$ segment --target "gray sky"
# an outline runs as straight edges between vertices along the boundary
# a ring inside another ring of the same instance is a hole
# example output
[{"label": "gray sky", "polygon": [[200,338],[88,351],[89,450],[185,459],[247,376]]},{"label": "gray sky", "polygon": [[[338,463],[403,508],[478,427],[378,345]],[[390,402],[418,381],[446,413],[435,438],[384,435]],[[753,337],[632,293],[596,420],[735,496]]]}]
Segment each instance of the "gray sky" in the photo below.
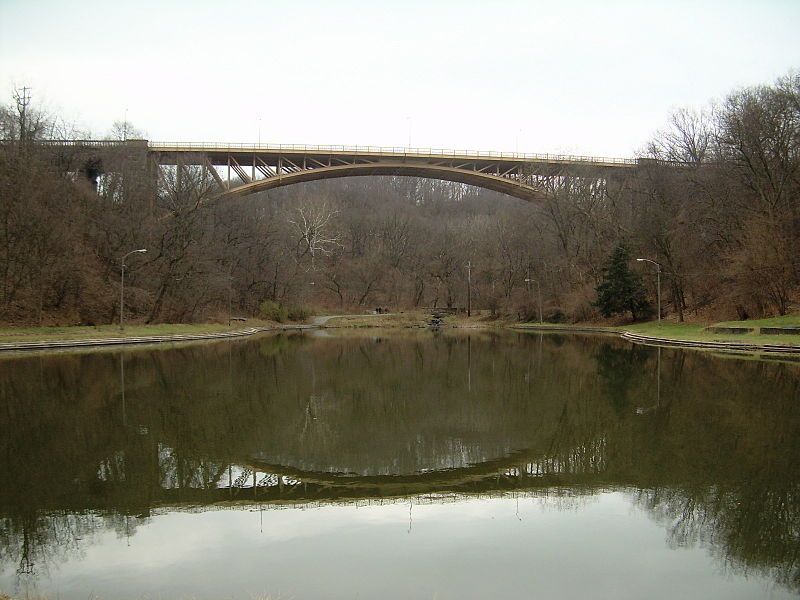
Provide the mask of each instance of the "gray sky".
[{"label": "gray sky", "polygon": [[427,147],[627,156],[640,148],[676,106],[701,106],[739,86],[766,83],[800,65],[800,1],[612,2],[378,0],[227,2],[0,0],[0,91],[8,102],[14,86],[31,85],[35,101],[101,136],[127,112],[128,120],[159,141],[256,142],[261,131],[261,141],[278,143],[408,145]]}]

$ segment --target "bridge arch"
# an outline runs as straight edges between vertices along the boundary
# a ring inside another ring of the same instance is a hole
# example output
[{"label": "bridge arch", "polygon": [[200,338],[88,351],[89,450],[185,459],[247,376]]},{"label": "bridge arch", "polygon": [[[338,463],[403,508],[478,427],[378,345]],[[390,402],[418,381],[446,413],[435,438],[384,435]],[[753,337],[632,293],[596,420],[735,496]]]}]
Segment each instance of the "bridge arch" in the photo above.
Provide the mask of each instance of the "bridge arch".
[{"label": "bridge arch", "polygon": [[635,167],[636,160],[541,154],[529,154],[428,149],[332,146],[174,144],[150,143],[147,150],[157,165],[177,168],[179,178],[183,166],[200,166],[207,169],[219,187],[217,198],[236,197],[304,182],[345,177],[376,175],[389,176],[409,176],[457,182],[495,191],[530,202],[541,202],[549,196],[548,191],[568,185],[570,181],[581,180],[602,192],[608,178]]},{"label": "bridge arch", "polygon": [[[162,168],[174,169],[179,187],[184,166],[205,168],[219,188],[215,198],[235,197],[309,181],[368,175],[409,176],[457,182],[487,189],[532,202],[541,202],[557,189],[572,189],[574,184],[590,188],[593,194],[605,194],[609,181],[615,185],[638,167],[638,159],[542,154],[531,154],[421,148],[388,148],[368,146],[318,146],[257,144],[161,143],[144,140],[110,141],[98,140],[45,140],[38,143],[44,148],[49,148],[55,161],[87,165],[92,161],[102,164],[102,170],[115,171],[123,164],[128,168],[134,163],[157,178]],[[91,179],[100,168],[83,167],[84,176]]]},{"label": "bridge arch", "polygon": [[246,182],[239,186],[223,191],[218,198],[237,197],[296,184],[327,179],[361,176],[407,176],[457,182],[487,189],[532,202],[539,202],[546,199],[546,193],[541,188],[494,174],[466,170],[443,165],[433,165],[388,161],[379,163],[366,163],[347,165],[336,165],[296,171],[274,177]]}]

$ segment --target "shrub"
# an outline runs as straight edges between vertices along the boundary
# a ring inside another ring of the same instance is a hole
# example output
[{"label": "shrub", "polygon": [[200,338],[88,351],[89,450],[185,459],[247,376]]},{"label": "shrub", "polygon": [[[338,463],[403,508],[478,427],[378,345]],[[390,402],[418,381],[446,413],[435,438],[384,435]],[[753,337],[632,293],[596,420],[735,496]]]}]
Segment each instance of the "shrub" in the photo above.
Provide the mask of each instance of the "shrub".
[{"label": "shrub", "polygon": [[516,305],[516,312],[518,320],[526,322],[538,322],[539,318],[538,304],[530,302],[525,302]]},{"label": "shrub", "polygon": [[306,306],[302,306],[296,305],[288,308],[288,318],[293,321],[303,321],[314,315],[312,308]]},{"label": "shrub", "polygon": [[594,305],[594,300],[596,296],[594,287],[590,282],[581,286],[575,288],[565,295],[563,303],[563,309],[569,321],[574,322],[587,322],[594,321],[600,318],[599,312]]},{"label": "shrub", "polygon": [[550,323],[564,323],[567,321],[567,317],[563,309],[558,307],[554,307],[544,312],[544,321]]},{"label": "shrub", "polygon": [[286,321],[289,315],[286,308],[277,302],[267,300],[262,302],[259,308],[261,317],[267,320],[275,321],[280,323]]}]

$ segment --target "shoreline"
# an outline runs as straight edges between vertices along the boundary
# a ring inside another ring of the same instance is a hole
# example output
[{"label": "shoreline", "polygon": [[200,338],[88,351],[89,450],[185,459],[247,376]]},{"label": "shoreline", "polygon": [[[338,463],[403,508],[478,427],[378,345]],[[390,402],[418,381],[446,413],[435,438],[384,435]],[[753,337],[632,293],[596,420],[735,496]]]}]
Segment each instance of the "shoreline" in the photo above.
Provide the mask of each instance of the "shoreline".
[{"label": "shoreline", "polygon": [[81,338],[57,340],[47,340],[8,342],[0,342],[0,353],[16,351],[62,349],[89,347],[119,346],[177,342],[206,341],[211,340],[246,337],[265,332],[315,329],[319,326],[305,324],[275,325],[252,327],[239,330],[190,334],[175,334],[115,337],[103,338]]},{"label": "shoreline", "polygon": [[[0,354],[16,351],[48,350],[136,345],[177,342],[205,341],[247,337],[261,333],[270,332],[349,328],[340,324],[327,324],[332,319],[352,320],[361,318],[365,315],[335,315],[314,318],[311,323],[261,325],[237,330],[150,335],[31,340],[0,342]],[[671,337],[643,333],[625,328],[587,325],[495,323],[490,326],[454,324],[444,327],[456,329],[505,329],[517,331],[614,335],[633,343],[654,346],[712,350],[739,353],[800,354],[800,344],[788,344],[776,343],[772,340],[766,341],[700,340],[674,333]],[[372,324],[359,324],[357,328],[394,328],[383,322]]]},{"label": "shoreline", "polygon": [[561,333],[587,333],[616,335],[632,343],[651,346],[723,351],[727,352],[750,353],[786,354],[800,354],[800,345],[748,341],[744,342],[734,341],[699,340],[680,338],[665,337],[643,334],[625,329],[608,327],[555,326],[527,324],[525,325],[512,325],[507,328],[518,331],[531,331]]}]

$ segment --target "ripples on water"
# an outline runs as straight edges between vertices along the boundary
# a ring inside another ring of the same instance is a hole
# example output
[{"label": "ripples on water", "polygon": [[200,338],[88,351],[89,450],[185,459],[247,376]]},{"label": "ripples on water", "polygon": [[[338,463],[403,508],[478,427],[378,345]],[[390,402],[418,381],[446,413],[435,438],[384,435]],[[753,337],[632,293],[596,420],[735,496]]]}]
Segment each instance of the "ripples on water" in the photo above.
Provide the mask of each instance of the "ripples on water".
[{"label": "ripples on water", "polygon": [[374,331],[327,336],[269,335],[243,341],[105,352],[3,356],[0,365],[0,593],[68,598],[278,597],[283,598],[419,597],[423,598],[550,597],[711,598],[793,597],[800,589],[800,521],[797,462],[800,457],[800,365],[633,346],[614,338],[500,333],[382,333]]}]

